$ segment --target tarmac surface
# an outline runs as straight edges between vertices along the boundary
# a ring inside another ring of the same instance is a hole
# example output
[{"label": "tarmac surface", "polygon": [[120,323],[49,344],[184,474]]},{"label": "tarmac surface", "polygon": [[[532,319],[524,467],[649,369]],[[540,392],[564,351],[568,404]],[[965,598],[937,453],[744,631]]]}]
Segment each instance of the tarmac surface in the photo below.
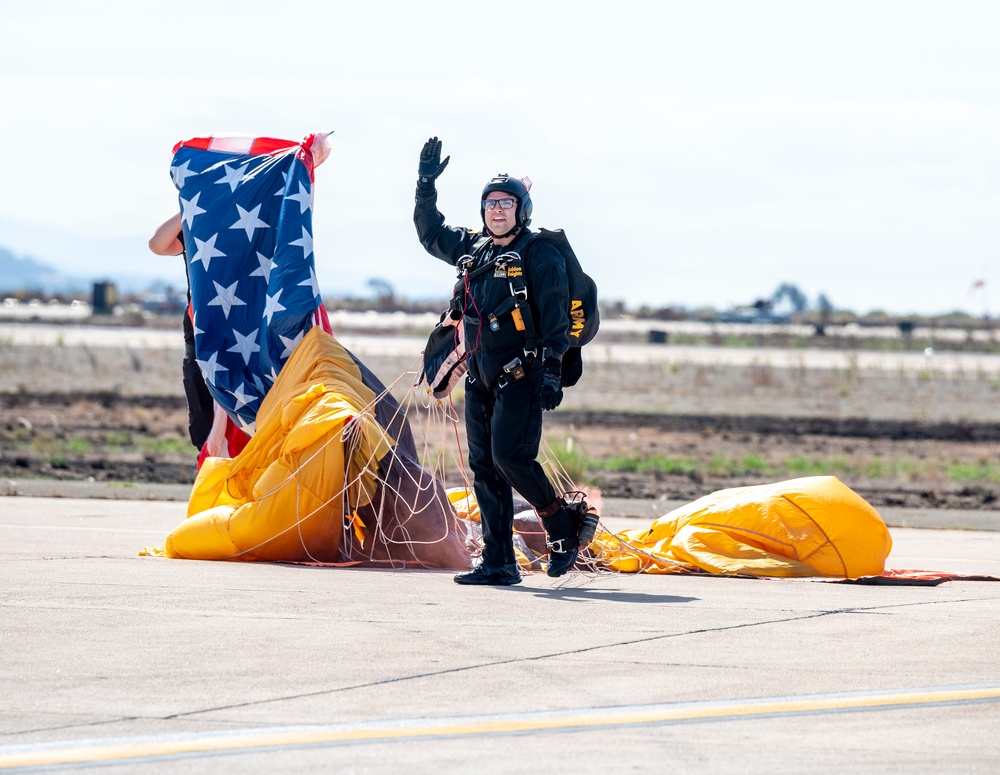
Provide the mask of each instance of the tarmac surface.
[{"label": "tarmac surface", "polygon": [[[185,515],[184,496],[173,490],[130,492],[130,498],[107,499],[108,486],[70,494],[50,482],[46,498],[24,492],[42,483],[6,482],[8,497],[0,497],[0,694],[0,771],[210,772],[489,773],[536,772],[998,772],[1000,763],[1000,583],[953,580],[934,586],[870,586],[827,581],[574,573],[559,580],[535,573],[513,588],[465,588],[452,582],[451,573],[172,560],[138,556],[144,545],[159,545]],[[1000,512],[980,513],[960,530],[940,529],[956,516],[885,512],[889,525],[919,521],[924,528],[894,527],[889,568],[1000,576]],[[641,526],[666,503],[607,503],[605,522],[613,530]]]}]

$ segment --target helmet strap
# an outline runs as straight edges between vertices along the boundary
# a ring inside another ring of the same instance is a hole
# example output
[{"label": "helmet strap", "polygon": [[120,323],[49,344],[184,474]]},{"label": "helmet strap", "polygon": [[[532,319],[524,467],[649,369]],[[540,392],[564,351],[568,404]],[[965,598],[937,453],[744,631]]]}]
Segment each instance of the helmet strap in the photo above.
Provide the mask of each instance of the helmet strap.
[{"label": "helmet strap", "polygon": [[490,230],[488,226],[484,223],[484,230],[486,234],[495,240],[500,239],[515,238],[519,236],[523,229],[522,225],[517,225],[513,230],[499,237]]}]

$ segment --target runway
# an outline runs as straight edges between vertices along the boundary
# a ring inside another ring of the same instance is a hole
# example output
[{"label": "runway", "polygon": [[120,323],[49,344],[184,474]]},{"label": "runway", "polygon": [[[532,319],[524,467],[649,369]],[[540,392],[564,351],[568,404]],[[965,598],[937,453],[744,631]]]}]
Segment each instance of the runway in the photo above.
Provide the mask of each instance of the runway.
[{"label": "runway", "polygon": [[[169,560],[138,556],[143,546],[160,542],[184,517],[184,502],[18,497],[0,497],[0,597],[4,657],[0,665],[0,766],[4,771],[215,772],[308,772],[322,768],[347,772],[663,771],[696,772],[990,771],[1000,759],[1000,688],[996,666],[1000,583],[952,581],[936,586],[859,586],[826,582],[576,573],[559,580],[531,574],[519,588],[461,588],[445,571],[397,571]],[[1000,531],[894,528],[890,567],[1000,575]],[[637,526],[641,519],[608,517],[614,529]]]}]

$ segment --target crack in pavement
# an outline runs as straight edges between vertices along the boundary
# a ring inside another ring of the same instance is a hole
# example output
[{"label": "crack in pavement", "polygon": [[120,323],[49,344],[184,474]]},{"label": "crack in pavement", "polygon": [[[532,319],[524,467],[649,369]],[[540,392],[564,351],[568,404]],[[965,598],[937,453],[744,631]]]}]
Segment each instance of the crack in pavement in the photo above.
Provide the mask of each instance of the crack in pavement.
[{"label": "crack in pavement", "polygon": [[877,613],[882,609],[944,603],[965,602],[960,600],[928,601],[868,607],[836,609],[797,616],[709,628],[704,628],[631,639],[532,656],[496,660],[464,666],[376,680],[342,687],[305,692],[249,702],[223,705],[178,713],[163,717],[167,720],[239,708],[256,707],[272,703],[343,693],[351,691],[468,672],[476,670],[520,663],[535,662],[617,648],[688,636],[730,631],[820,618],[833,615],[859,613]]}]

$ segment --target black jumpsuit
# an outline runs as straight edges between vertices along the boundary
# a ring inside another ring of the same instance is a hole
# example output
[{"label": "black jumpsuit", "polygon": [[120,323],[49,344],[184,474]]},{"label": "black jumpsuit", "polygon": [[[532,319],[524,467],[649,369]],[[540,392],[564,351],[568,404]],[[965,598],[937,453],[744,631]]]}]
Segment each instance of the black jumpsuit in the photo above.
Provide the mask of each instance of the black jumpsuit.
[{"label": "black jumpsuit", "polygon": [[[553,245],[523,234],[505,248],[482,238],[484,234],[447,226],[436,205],[437,194],[417,192],[414,221],[421,244],[434,256],[454,266],[464,255],[473,255],[472,271],[511,249],[522,254],[531,315],[538,341],[537,356],[526,355],[524,333],[517,330],[510,314],[499,318],[496,332],[484,320],[512,295],[505,272],[489,270],[470,281],[463,302],[468,371],[466,385],[465,410],[470,462],[484,537],[483,564],[494,569],[516,563],[513,545],[513,488],[537,510],[551,505],[558,496],[537,460],[542,430],[542,414],[539,391],[542,375],[542,356],[561,359],[569,344],[569,294],[563,258]],[[501,388],[503,367],[516,357],[525,365],[525,377]]]}]

